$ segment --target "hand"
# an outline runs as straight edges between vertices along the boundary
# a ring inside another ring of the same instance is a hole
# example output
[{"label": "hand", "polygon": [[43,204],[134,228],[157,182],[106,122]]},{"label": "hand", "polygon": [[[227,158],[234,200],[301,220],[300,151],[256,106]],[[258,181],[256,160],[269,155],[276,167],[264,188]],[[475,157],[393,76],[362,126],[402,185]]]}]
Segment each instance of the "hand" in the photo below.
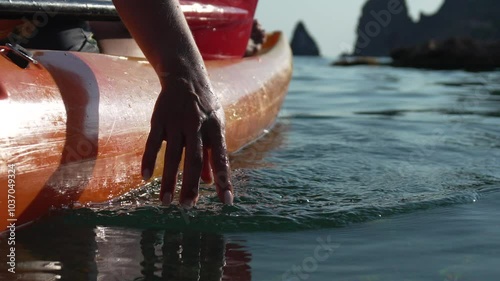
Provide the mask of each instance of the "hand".
[{"label": "hand", "polygon": [[[159,76],[162,89],[155,106],[151,122],[151,128],[142,162],[142,174],[144,179],[149,179],[153,174],[157,154],[163,141],[167,142],[160,198],[164,204],[170,204],[174,194],[179,163],[185,147],[185,160],[180,203],[189,207],[197,203],[200,176],[206,181],[212,182],[211,166],[213,167],[218,195],[221,201],[227,204],[233,204],[233,190],[230,180],[230,172],[226,149],[224,126],[224,113],[216,96],[212,91],[202,57],[197,47],[181,8],[178,0],[143,1],[139,0],[113,0],[122,20]],[[159,34],[158,26],[162,30]]]},{"label": "hand", "polygon": [[218,197],[224,204],[233,204],[233,189],[230,179],[230,168],[226,150],[224,112],[217,97],[213,92],[206,74],[202,71],[198,74],[193,71],[188,75],[169,75],[162,79],[162,90],[157,100],[151,120],[151,127],[142,161],[142,176],[146,181],[150,178],[155,165],[157,155],[163,141],[167,141],[160,197],[164,205],[168,205],[172,202],[176,184],[179,165],[182,156],[183,148],[185,148],[185,154],[182,185],[179,202],[186,207],[192,207],[198,201],[200,176],[206,183],[212,183],[215,175],[215,180]]}]

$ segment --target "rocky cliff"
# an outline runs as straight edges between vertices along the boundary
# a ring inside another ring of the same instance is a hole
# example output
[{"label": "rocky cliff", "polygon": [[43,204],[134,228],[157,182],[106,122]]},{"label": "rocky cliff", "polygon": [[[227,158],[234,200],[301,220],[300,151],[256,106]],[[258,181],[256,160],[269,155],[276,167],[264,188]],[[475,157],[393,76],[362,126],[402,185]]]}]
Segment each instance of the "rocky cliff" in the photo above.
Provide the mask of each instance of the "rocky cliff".
[{"label": "rocky cliff", "polygon": [[368,0],[365,4],[358,24],[357,33],[358,37],[355,46],[354,56],[387,56],[394,48],[406,47],[425,42],[432,39],[441,40],[453,37],[464,37],[481,40],[500,39],[500,1],[496,0],[446,0],[435,15],[426,15],[422,14],[419,21],[415,22],[410,18],[405,0]]},{"label": "rocky cliff", "polygon": [[306,28],[303,22],[299,22],[296,26],[293,35],[292,39],[291,44],[293,55],[298,56],[320,56],[320,51],[315,41],[309,33]]}]

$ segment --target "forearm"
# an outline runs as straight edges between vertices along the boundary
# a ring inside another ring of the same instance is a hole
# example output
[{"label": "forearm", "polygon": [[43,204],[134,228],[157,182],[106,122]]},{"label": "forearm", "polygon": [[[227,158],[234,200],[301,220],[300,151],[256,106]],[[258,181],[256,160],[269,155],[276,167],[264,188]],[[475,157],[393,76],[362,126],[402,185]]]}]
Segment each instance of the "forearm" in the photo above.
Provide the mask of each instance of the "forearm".
[{"label": "forearm", "polygon": [[165,82],[161,79],[174,74],[187,75],[196,72],[205,72],[203,60],[197,48],[181,9],[181,7],[178,0],[113,0],[115,6],[122,20],[131,34],[137,42],[143,52],[158,74],[162,83]]}]

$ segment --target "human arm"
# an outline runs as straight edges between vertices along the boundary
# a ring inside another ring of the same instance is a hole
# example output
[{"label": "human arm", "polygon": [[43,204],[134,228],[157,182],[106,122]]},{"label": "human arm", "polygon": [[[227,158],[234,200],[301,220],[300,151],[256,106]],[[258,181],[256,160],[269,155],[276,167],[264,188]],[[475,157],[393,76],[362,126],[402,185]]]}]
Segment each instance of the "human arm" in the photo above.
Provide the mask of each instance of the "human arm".
[{"label": "human arm", "polygon": [[[164,204],[170,204],[174,194],[179,163],[185,146],[185,157],[180,201],[182,205],[191,206],[197,202],[200,175],[205,181],[215,180],[218,196],[223,203],[233,204],[233,189],[230,180],[230,171],[225,142],[225,132],[224,113],[219,101],[212,89],[204,63],[181,10],[178,0],[113,0],[120,17],[159,76],[162,89],[157,99],[151,121],[151,129],[147,142],[142,162],[141,173],[146,180],[152,176],[158,152],[163,141],[167,140],[167,150],[165,156],[160,198]],[[212,166],[215,177],[210,172]]]}]

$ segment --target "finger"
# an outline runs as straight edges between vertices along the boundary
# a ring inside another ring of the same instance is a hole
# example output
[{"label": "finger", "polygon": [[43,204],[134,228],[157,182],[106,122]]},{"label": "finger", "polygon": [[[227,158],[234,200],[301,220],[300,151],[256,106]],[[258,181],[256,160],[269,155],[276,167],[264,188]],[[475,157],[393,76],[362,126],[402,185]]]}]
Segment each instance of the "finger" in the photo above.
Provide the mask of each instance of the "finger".
[{"label": "finger", "polygon": [[201,134],[202,133],[198,132],[191,137],[186,138],[185,160],[184,162],[183,179],[181,192],[180,201],[182,205],[189,208],[195,205],[198,198],[198,194],[199,184],[203,163],[203,151],[201,138]]},{"label": "finger", "polygon": [[158,152],[164,139],[163,134],[163,130],[157,125],[152,125],[150,132],[147,139],[145,149],[142,160],[141,167],[141,173],[144,180],[149,180],[153,173]]},{"label": "finger", "polygon": [[182,136],[168,138],[167,149],[165,155],[164,167],[161,185],[160,195],[160,199],[164,205],[168,205],[172,202],[175,189],[177,181],[177,177],[179,166],[181,160],[183,147]]},{"label": "finger", "polygon": [[203,149],[203,166],[201,176],[202,181],[207,184],[213,184],[213,176],[210,161],[210,153],[209,149],[205,147],[205,143]]},{"label": "finger", "polygon": [[217,192],[219,198],[224,204],[232,205],[234,197],[233,188],[230,178],[230,168],[225,139],[225,132],[220,123],[216,120],[212,118],[211,122],[215,125],[210,126],[209,135],[211,145],[211,164],[213,169]]}]

